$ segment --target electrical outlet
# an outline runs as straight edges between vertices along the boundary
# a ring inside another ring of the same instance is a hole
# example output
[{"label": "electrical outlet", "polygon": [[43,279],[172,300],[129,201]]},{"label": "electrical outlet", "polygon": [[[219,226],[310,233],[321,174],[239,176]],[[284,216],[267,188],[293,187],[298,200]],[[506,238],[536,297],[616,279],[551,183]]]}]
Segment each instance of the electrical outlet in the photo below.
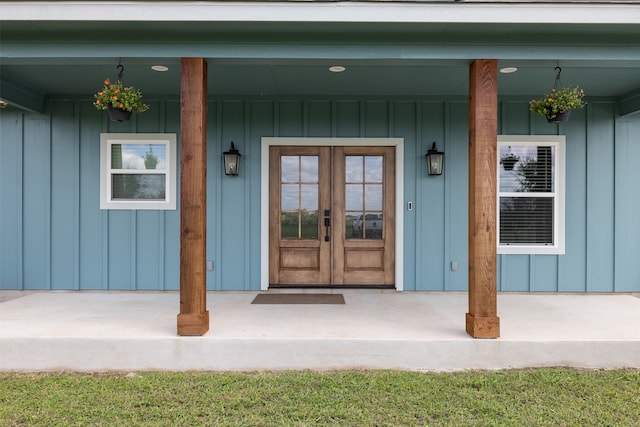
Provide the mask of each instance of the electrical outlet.
[{"label": "electrical outlet", "polygon": [[208,260],[206,264],[206,267],[207,271],[213,271],[214,267],[214,262],[212,260]]}]

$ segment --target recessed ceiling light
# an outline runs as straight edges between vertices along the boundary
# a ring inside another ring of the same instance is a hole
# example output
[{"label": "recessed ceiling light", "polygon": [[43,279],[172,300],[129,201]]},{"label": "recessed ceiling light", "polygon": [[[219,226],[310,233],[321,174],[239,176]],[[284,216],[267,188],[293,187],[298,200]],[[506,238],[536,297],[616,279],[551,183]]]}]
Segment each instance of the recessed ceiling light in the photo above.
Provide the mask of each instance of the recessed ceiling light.
[{"label": "recessed ceiling light", "polygon": [[516,67],[505,67],[500,69],[500,73],[507,74],[516,72],[519,69]]},{"label": "recessed ceiling light", "polygon": [[152,70],[160,72],[164,72],[168,71],[169,68],[167,66],[161,65],[155,65],[151,66],[151,68]]},{"label": "recessed ceiling light", "polygon": [[340,73],[346,70],[347,69],[343,66],[336,66],[338,65],[329,67],[329,70],[332,72],[336,73]]}]

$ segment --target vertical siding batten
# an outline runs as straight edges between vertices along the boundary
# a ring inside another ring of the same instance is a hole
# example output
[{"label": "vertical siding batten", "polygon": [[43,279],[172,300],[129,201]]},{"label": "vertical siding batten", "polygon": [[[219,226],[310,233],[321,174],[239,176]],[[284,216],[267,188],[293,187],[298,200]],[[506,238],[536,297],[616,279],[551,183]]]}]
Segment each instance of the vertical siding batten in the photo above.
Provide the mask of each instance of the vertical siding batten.
[{"label": "vertical siding batten", "polygon": [[25,119],[22,173],[23,187],[23,262],[21,266],[24,280],[24,289],[51,289],[51,254],[50,249],[51,225],[51,134],[50,117],[43,114],[28,114]]},{"label": "vertical siding batten", "polygon": [[0,289],[24,289],[23,270],[23,247],[24,243],[23,222],[24,215],[23,206],[23,196],[24,132],[25,113],[7,111],[0,115],[0,122],[2,129],[0,136],[0,271]]},{"label": "vertical siding batten", "polygon": [[468,250],[467,246],[468,238],[468,182],[469,163],[468,158],[469,153],[468,146],[469,135],[468,126],[468,118],[469,110],[466,102],[448,101],[449,115],[447,128],[449,133],[445,164],[445,173],[449,178],[447,191],[450,205],[448,217],[450,226],[447,230],[450,250],[449,257],[445,258],[446,262],[445,268],[450,269],[450,261],[454,260],[458,261],[458,272],[450,272],[450,290],[465,291],[468,287]]},{"label": "vertical siding batten", "polygon": [[[245,262],[244,269],[244,277],[242,290],[251,290],[251,272],[254,262],[251,251],[252,243],[251,239],[255,235],[259,235],[259,229],[255,234],[252,225],[251,218],[254,207],[252,203],[253,197],[251,184],[255,179],[260,180],[260,171],[259,164],[255,164],[252,158],[260,156],[253,156],[254,146],[259,150],[259,141],[255,141],[250,138],[251,113],[250,108],[249,101],[245,100],[243,104],[244,121],[243,134],[244,145],[246,153],[245,166],[251,165],[251,167],[245,167],[246,177],[244,180],[244,217],[245,230],[244,237],[244,257]],[[259,203],[256,209],[259,210]]]},{"label": "vertical siding batten", "polygon": [[635,169],[636,172],[640,163],[640,121],[617,118],[615,130],[616,135],[615,156],[615,255],[615,277],[614,292],[637,292],[640,287],[640,242],[640,224],[638,220],[640,209],[640,188],[636,180],[629,179]]},{"label": "vertical siding batten", "polygon": [[566,127],[567,132],[566,141],[566,171],[565,175],[566,183],[565,201],[566,211],[565,233],[566,237],[565,248],[565,254],[559,257],[559,282],[558,291],[565,292],[586,292],[587,258],[587,240],[588,236],[587,211],[588,190],[587,185],[587,154],[588,114],[590,109],[590,105],[583,109],[572,112],[571,120]]},{"label": "vertical siding batten", "polygon": [[421,256],[422,252],[422,238],[424,219],[423,220],[424,211],[423,184],[424,166],[420,163],[421,156],[422,142],[424,139],[424,129],[421,118],[423,117],[423,102],[416,102],[416,116],[415,125],[416,139],[414,147],[415,160],[414,161],[416,185],[415,186],[415,201],[414,205],[415,225],[416,234],[414,255],[415,261],[415,283],[409,285],[405,284],[405,290],[420,290],[420,285],[423,281]]},{"label": "vertical siding batten", "polygon": [[79,164],[76,156],[78,144],[75,135],[75,103],[51,101],[51,209],[51,236],[50,240],[51,284],[52,289],[72,289],[76,288],[75,279],[75,274],[78,263],[76,257],[77,236],[75,231],[77,227],[77,179]]},{"label": "vertical siding batten", "polygon": [[[451,217],[451,207],[452,187],[451,183],[453,178],[451,174],[443,172],[443,194],[444,198],[443,203],[443,208],[444,212],[443,219],[443,231],[444,235],[443,244],[443,260],[442,264],[443,276],[443,290],[451,290],[451,271],[450,264],[452,259],[451,252],[451,230],[452,226]],[[450,138],[451,136],[450,128],[451,124],[450,113],[450,102],[443,102],[443,123],[442,130],[443,134],[442,149],[446,156],[447,152],[451,153],[452,143]],[[451,154],[447,157],[451,158]]]},{"label": "vertical siding batten", "polygon": [[[216,143],[216,141],[222,141],[223,129],[223,101],[216,101],[215,106],[214,113],[217,126],[213,127],[208,127],[209,134],[215,128],[215,137],[212,141],[213,146],[211,150],[208,149],[209,165],[211,168],[207,176],[208,188],[213,178],[215,184],[210,187],[215,188],[214,198],[210,197],[210,193],[208,189],[207,201],[211,200],[215,200],[215,206],[209,206],[207,211],[208,221],[209,225],[211,222],[211,217],[213,216],[215,235],[211,236],[210,231],[207,232],[208,246],[213,244],[214,252],[209,258],[214,260],[214,269],[213,273],[214,280],[213,287],[208,283],[208,289],[218,290],[222,289],[222,274],[223,270],[222,265],[222,240],[221,240],[223,224],[222,223],[222,192],[223,176],[224,172],[219,164],[223,161],[220,155],[227,149],[221,150],[223,146],[222,142]],[[209,117],[211,117],[211,111],[208,111]],[[209,105],[213,104],[209,101]],[[210,159],[214,159],[213,163]]]},{"label": "vertical siding batten", "polygon": [[614,199],[614,175],[613,170],[614,148],[613,143],[608,144],[602,141],[614,141],[612,104],[591,102],[587,139],[587,276],[587,291],[609,292],[613,291],[614,227],[613,203]]},{"label": "vertical siding batten", "polygon": [[81,169],[82,165],[80,161],[80,143],[81,125],[80,102],[76,100],[74,103],[73,134],[74,132],[74,155],[73,160],[77,167],[74,177],[74,226],[74,252],[73,257],[75,262],[73,270],[74,279],[73,290],[80,290],[80,183]]}]

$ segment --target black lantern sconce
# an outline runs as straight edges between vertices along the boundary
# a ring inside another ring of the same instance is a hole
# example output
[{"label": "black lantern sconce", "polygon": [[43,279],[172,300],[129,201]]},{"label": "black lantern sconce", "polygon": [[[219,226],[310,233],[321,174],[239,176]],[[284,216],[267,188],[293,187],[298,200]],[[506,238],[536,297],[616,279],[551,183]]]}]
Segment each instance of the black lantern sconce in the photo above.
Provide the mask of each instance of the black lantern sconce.
[{"label": "black lantern sconce", "polygon": [[230,150],[223,153],[224,163],[224,167],[225,175],[237,176],[239,173],[240,158],[241,156],[240,152],[236,149],[233,142],[231,142]]},{"label": "black lantern sconce", "polygon": [[444,152],[437,151],[436,142],[434,141],[431,149],[429,149],[426,155],[427,167],[428,175],[442,175],[444,166]]}]

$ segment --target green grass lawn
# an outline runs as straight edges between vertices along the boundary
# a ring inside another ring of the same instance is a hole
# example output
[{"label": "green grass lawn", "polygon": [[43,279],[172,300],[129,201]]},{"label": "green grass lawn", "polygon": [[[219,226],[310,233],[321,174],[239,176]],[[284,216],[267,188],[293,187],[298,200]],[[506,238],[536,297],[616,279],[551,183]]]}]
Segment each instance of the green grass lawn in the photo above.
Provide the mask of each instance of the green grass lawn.
[{"label": "green grass lawn", "polygon": [[581,371],[566,369],[519,370],[443,373],[428,373],[385,371],[210,373],[197,372],[179,373],[156,372],[83,374],[69,373],[0,373],[0,425],[85,426],[189,426],[212,425],[246,426],[315,425],[364,426],[640,426],[640,370]]}]

